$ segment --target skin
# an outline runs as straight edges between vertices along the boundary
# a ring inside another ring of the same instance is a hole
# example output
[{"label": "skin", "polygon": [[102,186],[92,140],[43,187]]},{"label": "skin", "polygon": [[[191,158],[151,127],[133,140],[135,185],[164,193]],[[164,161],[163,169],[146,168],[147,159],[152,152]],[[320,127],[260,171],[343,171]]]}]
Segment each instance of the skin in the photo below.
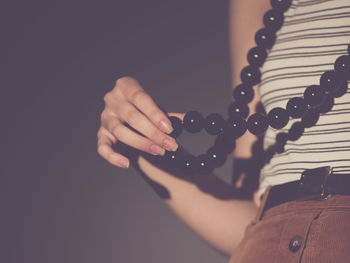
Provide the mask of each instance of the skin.
[{"label": "skin", "polygon": [[[196,185],[196,182],[187,180],[161,168],[152,160],[139,156],[136,161],[141,173],[151,181],[161,186],[166,190],[169,197],[164,200],[178,217],[182,219],[191,229],[210,245],[225,255],[230,256],[244,236],[244,232],[247,225],[255,216],[260,203],[255,192],[253,200],[242,200],[235,198],[223,198],[209,193]],[[155,156],[164,154],[164,149],[171,150],[176,150],[178,146],[173,138],[168,135],[172,130],[170,121],[136,79],[126,76],[117,80],[114,88],[104,96],[105,108],[101,115],[101,126],[97,134],[97,152],[110,163],[118,167],[125,168],[129,167],[130,161],[125,155],[112,149],[112,145],[120,141],[140,151],[150,153]],[[257,30],[263,27],[262,20],[263,14],[270,8],[268,0],[230,0],[230,37],[232,65],[232,78],[233,89],[240,83],[239,73],[242,68],[247,65],[246,55],[251,47],[255,46],[254,35]],[[240,158],[251,158],[251,146],[256,140],[255,136],[248,132],[238,140],[234,156]],[[209,175],[203,183],[219,192],[229,192],[233,189],[219,181],[214,175]],[[259,100],[257,87],[255,87],[255,99],[248,105],[252,114]],[[184,113],[170,113],[169,115],[183,119]],[[141,136],[127,127],[126,123],[145,136]]]}]

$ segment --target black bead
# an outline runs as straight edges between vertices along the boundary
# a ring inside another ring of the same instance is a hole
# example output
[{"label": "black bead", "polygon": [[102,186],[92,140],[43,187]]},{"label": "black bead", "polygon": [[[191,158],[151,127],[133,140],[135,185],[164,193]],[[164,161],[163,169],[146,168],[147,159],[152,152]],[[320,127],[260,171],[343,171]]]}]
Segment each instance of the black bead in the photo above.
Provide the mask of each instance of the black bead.
[{"label": "black bead", "polygon": [[284,148],[288,139],[288,133],[282,132],[283,133],[278,133],[276,136],[276,147],[275,149],[277,153],[281,153],[284,152]]},{"label": "black bead", "polygon": [[285,150],[285,145],[281,145],[275,144],[274,147],[276,153],[283,153]]},{"label": "black bead", "polygon": [[347,91],[348,87],[348,84],[346,80],[340,80],[340,83],[338,87],[333,93],[332,95],[336,98],[343,96]]},{"label": "black bead", "polygon": [[191,154],[187,154],[182,158],[181,169],[184,174],[189,175],[193,174],[198,171],[198,161],[196,157]]},{"label": "black bead", "polygon": [[274,108],[268,113],[267,119],[268,117],[268,122],[270,126],[276,129],[280,129],[287,125],[287,124],[289,120],[289,116],[286,110],[282,108],[278,107]]},{"label": "black bead", "polygon": [[213,173],[212,172],[214,168],[213,164],[212,164],[211,160],[207,154],[202,154],[198,156],[197,157],[198,165],[197,170],[199,174],[203,175],[207,175],[211,173]]},{"label": "black bead", "polygon": [[190,111],[186,113],[183,120],[183,126],[188,132],[192,133],[196,133],[200,131],[201,131],[204,126],[204,119],[202,115],[199,112],[195,111]]},{"label": "black bead", "polygon": [[253,86],[259,83],[261,79],[261,74],[260,70],[257,67],[250,65],[243,68],[240,75],[242,82],[247,85]]},{"label": "black bead", "polygon": [[180,150],[180,146],[176,151],[167,151],[166,149],[164,157],[168,162],[170,164],[174,166],[180,165],[183,157],[183,152],[184,151]]},{"label": "black bead", "polygon": [[171,137],[175,138],[180,136],[182,132],[183,128],[182,120],[178,118],[175,116],[170,116],[168,117],[171,122],[173,129],[174,129],[170,135]]},{"label": "black bead", "polygon": [[307,104],[303,98],[298,97],[294,97],[289,100],[287,104],[286,109],[290,117],[291,116],[293,118],[301,118],[305,113],[307,109]]},{"label": "black bead", "polygon": [[234,149],[236,145],[234,138],[232,138],[232,134],[229,134],[225,132],[219,134],[215,140],[214,146],[226,154],[227,154],[231,153]]},{"label": "black bead", "polygon": [[325,113],[331,110],[334,105],[334,97],[330,95],[326,95],[323,101],[319,106],[315,108],[316,111],[320,113]]},{"label": "black bead", "polygon": [[247,128],[252,134],[257,135],[264,133],[268,127],[268,122],[266,116],[263,115],[259,113],[253,113],[248,119],[247,124]]},{"label": "black bead", "polygon": [[220,133],[223,129],[225,122],[225,121],[220,114],[216,113],[212,113],[208,115],[205,120],[205,127],[204,127],[207,132],[212,135],[216,135]]},{"label": "black bead", "polygon": [[265,61],[266,57],[267,57],[267,53],[265,49],[261,47],[253,47],[253,48],[249,50],[247,58],[250,65],[256,66],[257,67],[261,67]]},{"label": "black bead", "polygon": [[302,120],[301,122],[305,128],[308,128],[314,126],[317,122],[319,118],[319,113],[314,109],[308,109],[306,113],[302,118]]},{"label": "black bead", "polygon": [[271,6],[277,10],[278,10],[283,13],[284,12],[288,10],[291,5],[292,1],[293,0],[271,0]]},{"label": "black bead", "polygon": [[237,115],[237,114],[244,118],[246,118],[248,116],[249,112],[249,106],[248,108],[247,104],[236,102],[238,101],[235,101],[231,103],[228,109],[228,113],[231,118],[233,115]]},{"label": "black bead", "polygon": [[327,71],[324,73],[322,75],[320,79],[320,84],[324,89],[326,93],[335,94],[339,92],[341,90],[343,90],[343,86],[345,81],[334,71],[333,70],[331,71]]},{"label": "black bead", "polygon": [[282,145],[283,145],[287,142],[288,138],[288,133],[282,132],[281,132],[277,134],[276,137],[276,143]]},{"label": "black bead", "polygon": [[225,127],[224,128],[224,132],[233,139],[239,138],[241,136],[245,133],[247,129],[247,125],[246,122],[241,116],[237,115],[232,115],[234,116],[230,116],[226,121]]},{"label": "black bead", "polygon": [[325,92],[331,93],[329,92],[331,92],[335,89],[338,82],[337,78],[338,78],[337,74],[333,70],[331,71],[327,71],[322,74],[320,78],[320,85],[324,88]]},{"label": "black bead", "polygon": [[206,154],[208,155],[210,160],[211,160],[212,165],[216,168],[222,166],[225,162],[227,158],[227,154],[226,151],[221,148],[217,147],[218,146],[214,146],[210,148],[209,148]]},{"label": "black bead", "polygon": [[254,91],[252,87],[247,85],[241,84],[234,89],[233,94],[233,98],[237,101],[241,103],[248,103],[253,100],[254,95]]},{"label": "black bead", "polygon": [[263,18],[263,22],[266,28],[267,28],[270,30],[275,32],[280,29],[282,25],[284,20],[284,14],[275,9],[270,9],[272,10],[267,11],[264,16]]},{"label": "black bead", "polygon": [[312,85],[308,87],[307,87],[305,91],[304,92],[304,99],[306,102],[308,104],[313,107],[317,106],[322,103],[322,102],[324,98],[324,89],[322,86],[318,85]]},{"label": "black bead", "polygon": [[258,46],[263,48],[266,49],[271,49],[275,42],[276,36],[273,32],[269,31],[265,28],[263,28],[258,31],[257,32],[255,36],[255,41]]},{"label": "black bead", "polygon": [[295,141],[299,139],[302,135],[304,131],[304,127],[302,123],[300,122],[295,122],[290,129],[288,133],[288,139],[292,141]]},{"label": "black bead", "polygon": [[346,80],[350,80],[350,56],[349,55],[345,55],[338,57],[337,60],[336,59],[334,66],[335,71],[339,74],[342,79]]}]

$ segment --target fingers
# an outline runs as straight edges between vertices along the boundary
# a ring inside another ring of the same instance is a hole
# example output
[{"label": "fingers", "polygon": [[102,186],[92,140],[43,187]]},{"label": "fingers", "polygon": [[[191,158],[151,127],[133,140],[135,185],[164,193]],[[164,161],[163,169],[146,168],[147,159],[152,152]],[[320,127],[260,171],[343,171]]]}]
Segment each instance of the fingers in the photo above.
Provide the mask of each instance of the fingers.
[{"label": "fingers", "polygon": [[[165,155],[165,150],[156,143],[147,138],[142,136],[131,130],[127,127],[117,118],[113,115],[111,113],[108,117],[104,116],[102,121],[102,125],[106,127],[117,140],[122,142],[133,147],[142,151],[147,152],[154,155]],[[146,117],[140,116],[144,119]],[[160,131],[157,132],[161,133]]]},{"label": "fingers", "polygon": [[119,167],[124,168],[128,168],[129,166],[129,161],[127,158],[120,154],[115,152],[112,148],[112,146],[114,142],[109,134],[108,136],[108,131],[104,131],[104,127],[101,127],[98,133],[97,148],[98,153],[105,159],[112,164]]},{"label": "fingers", "polygon": [[145,137],[142,136],[132,131],[122,124],[119,120],[115,118],[114,120],[109,121],[108,126],[109,124],[109,128],[114,136],[116,136],[117,140],[129,145],[134,148],[150,153],[154,155],[164,155],[165,151],[165,150]]},{"label": "fingers", "polygon": [[[166,112],[163,111],[143,89],[137,80],[130,77],[123,77],[118,80],[114,89],[104,96],[105,108],[101,115],[101,127],[98,136],[98,152],[107,160],[111,163],[121,167],[127,167],[129,163],[126,157],[114,151],[112,145],[119,141],[124,143],[136,149],[155,155],[165,155],[165,149],[172,151],[176,151],[178,146],[174,138],[168,135],[173,131],[171,124]],[[183,120],[181,114],[176,115]]]},{"label": "fingers", "polygon": [[127,80],[121,81],[120,88],[128,101],[132,104],[136,106],[141,112],[145,114],[152,123],[162,131],[169,134],[173,131],[170,121],[166,115],[157,105],[154,101],[149,94],[147,94],[141,86],[136,80],[132,79],[125,79]]},{"label": "fingers", "polygon": [[[119,106],[124,110],[120,110],[119,116],[121,119],[121,121],[111,115],[106,122],[107,128],[111,133],[119,139],[124,140],[120,137],[125,135],[119,132],[125,132],[124,128],[119,126],[125,126],[120,122],[125,121],[132,127],[147,137],[148,142],[152,142],[170,151],[175,151],[178,147],[175,139],[159,130],[147,117],[140,112],[128,102],[121,102]],[[142,139],[143,143],[147,139],[137,135],[138,141],[134,142],[128,139],[128,143],[136,143]],[[136,133],[132,133],[133,140],[136,139]],[[126,130],[130,132],[130,129]]]}]

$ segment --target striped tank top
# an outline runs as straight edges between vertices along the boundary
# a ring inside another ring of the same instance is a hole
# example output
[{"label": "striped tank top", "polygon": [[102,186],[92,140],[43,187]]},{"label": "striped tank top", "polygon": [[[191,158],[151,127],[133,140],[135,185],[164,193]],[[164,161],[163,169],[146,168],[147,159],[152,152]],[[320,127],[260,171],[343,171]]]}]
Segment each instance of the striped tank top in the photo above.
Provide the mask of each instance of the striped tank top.
[{"label": "striped tank top", "polygon": [[[321,75],[324,71],[332,70],[337,57],[347,54],[347,46],[350,42],[350,0],[293,0],[291,6],[285,13],[285,18],[283,26],[277,33],[276,41],[267,58],[261,70],[262,76],[259,90],[262,102],[267,113],[274,107],[286,108],[287,101],[293,97],[302,97],[304,91],[309,85],[318,84]],[[284,153],[274,155],[270,162],[263,167],[261,171],[258,194],[261,198],[267,186],[280,184],[300,179],[302,170],[331,165],[335,173],[350,173],[350,93],[348,81],[348,89],[346,94],[339,98],[335,98],[335,103],[331,111],[321,115],[316,125],[310,128],[306,128],[302,136],[297,141],[287,141]],[[280,132],[287,132],[295,121],[300,121],[300,119],[293,119],[281,131],[269,127],[265,134],[263,144],[264,149],[275,143],[275,137]]]}]

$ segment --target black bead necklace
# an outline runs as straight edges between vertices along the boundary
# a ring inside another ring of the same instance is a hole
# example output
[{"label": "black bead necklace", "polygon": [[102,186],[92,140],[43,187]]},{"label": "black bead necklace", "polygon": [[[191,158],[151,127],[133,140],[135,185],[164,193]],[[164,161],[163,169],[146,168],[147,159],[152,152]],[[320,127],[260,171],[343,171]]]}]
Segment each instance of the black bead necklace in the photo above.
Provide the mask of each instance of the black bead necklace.
[{"label": "black bead necklace", "polygon": [[347,81],[350,80],[350,43],[348,47],[348,54],[338,57],[334,64],[334,70],[326,71],[321,75],[319,84],[310,86],[306,88],[302,97],[293,97],[287,102],[286,109],[279,107],[274,108],[267,114],[255,113],[249,116],[248,103],[252,101],[254,95],[253,86],[259,84],[261,80],[261,73],[259,69],[264,63],[267,57],[267,50],[271,49],[275,42],[277,32],[282,26],[284,19],[284,12],[288,10],[291,5],[292,0],[271,0],[272,9],[266,12],[263,18],[264,27],[256,32],[255,39],[257,46],[249,50],[247,57],[249,65],[242,69],[240,76],[242,82],[233,91],[233,100],[228,109],[229,118],[225,120],[220,114],[212,113],[204,118],[198,111],[190,111],[185,114],[183,121],[174,116],[168,116],[174,129],[170,137],[179,137],[184,129],[191,133],[197,133],[204,128],[208,134],[216,135],[214,146],[208,149],[206,153],[196,156],[183,152],[180,147],[175,152],[166,151],[164,157],[172,166],[179,166],[185,174],[209,174],[216,168],[222,166],[225,162],[228,154],[232,152],[235,147],[235,140],[242,136],[247,130],[255,135],[262,135],[270,125],[273,129],[283,129],[292,118],[301,118],[301,120],[294,123],[288,132],[282,132],[276,135],[276,143],[268,148],[263,154],[264,160],[263,165],[269,162],[275,153],[282,153],[288,140],[295,141],[301,137],[305,129],[314,126],[318,120],[320,115],[330,111],[334,104],[334,99],[342,96],[346,93],[348,85]]}]

